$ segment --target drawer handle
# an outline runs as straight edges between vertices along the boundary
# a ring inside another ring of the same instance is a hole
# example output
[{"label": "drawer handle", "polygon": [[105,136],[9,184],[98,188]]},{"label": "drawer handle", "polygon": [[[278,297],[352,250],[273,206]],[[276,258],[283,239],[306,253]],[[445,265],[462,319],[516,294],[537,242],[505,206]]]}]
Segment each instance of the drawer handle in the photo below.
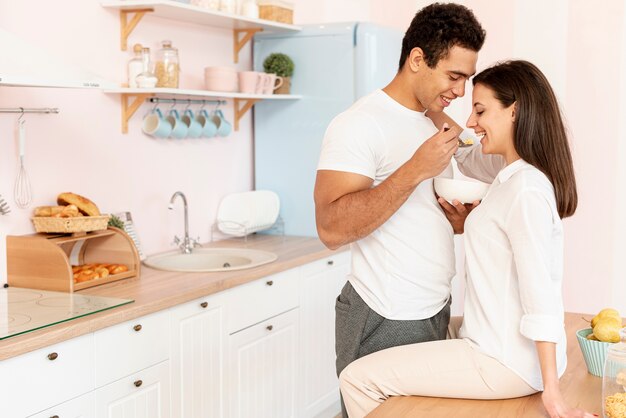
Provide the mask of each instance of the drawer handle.
[{"label": "drawer handle", "polygon": [[199,305],[203,308],[207,308],[208,306],[208,302],[203,302]]},{"label": "drawer handle", "polygon": [[61,418],[57,415],[53,415],[55,416],[49,417],[52,418]]},{"label": "drawer handle", "polygon": [[327,265],[332,266],[334,263],[334,261],[332,260],[328,260],[327,263]]},{"label": "drawer handle", "polygon": [[272,286],[274,282],[271,280],[270,280],[266,282],[266,285],[271,286]]},{"label": "drawer handle", "polygon": [[143,384],[142,380],[138,380],[133,383],[135,387],[139,387]]},{"label": "drawer handle", "polygon": [[51,361],[53,361],[57,359],[58,358],[58,354],[55,352],[51,352],[53,353],[48,354],[47,358]]},{"label": "drawer handle", "polygon": [[133,327],[134,331],[138,332],[141,331],[142,327],[142,325],[140,324],[138,324]]},{"label": "drawer handle", "polygon": [[265,328],[269,331],[272,331],[273,329],[273,325],[270,325]]}]

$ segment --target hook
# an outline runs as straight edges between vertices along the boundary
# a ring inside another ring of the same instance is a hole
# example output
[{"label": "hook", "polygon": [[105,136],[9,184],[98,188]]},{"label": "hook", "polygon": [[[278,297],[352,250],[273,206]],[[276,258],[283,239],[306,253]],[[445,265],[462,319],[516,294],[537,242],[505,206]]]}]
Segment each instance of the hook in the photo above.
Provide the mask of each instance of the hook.
[{"label": "hook", "polygon": [[183,112],[189,109],[189,108],[191,104],[191,99],[187,99],[188,104],[187,105],[184,109]]},{"label": "hook", "polygon": [[151,98],[150,100],[153,104],[154,102],[154,107],[152,108],[151,113],[154,113],[158,106],[158,98]]},{"label": "hook", "polygon": [[176,98],[172,99],[173,103],[171,107],[170,106],[170,110],[174,109],[174,108],[176,105],[176,99],[174,99]]},{"label": "hook", "polygon": [[25,109],[23,107],[19,107],[20,111],[21,111],[20,115],[18,119],[18,123],[21,124],[25,123],[24,122],[23,118],[25,113]]}]

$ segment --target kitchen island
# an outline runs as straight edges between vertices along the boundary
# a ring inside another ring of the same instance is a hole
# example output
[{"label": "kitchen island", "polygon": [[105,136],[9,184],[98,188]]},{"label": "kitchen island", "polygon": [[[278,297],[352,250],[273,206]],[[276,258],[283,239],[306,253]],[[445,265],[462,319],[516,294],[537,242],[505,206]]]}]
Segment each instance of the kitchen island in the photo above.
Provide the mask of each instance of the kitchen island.
[{"label": "kitchen island", "polygon": [[[516,417],[531,418],[548,417],[541,400],[541,392],[531,396],[513,399],[488,401],[453,399],[414,396],[410,397],[392,397],[387,400],[368,415],[368,418],[415,418],[419,417],[438,418],[448,417],[463,418],[512,418]],[[590,324],[581,318],[593,316],[575,313],[566,313],[565,320],[568,349],[567,347],[568,365],[566,371],[560,381],[561,389],[566,400],[572,407],[577,407],[602,416],[601,396],[602,388],[602,379],[588,373],[576,336],[576,331],[584,328],[588,328]]]}]

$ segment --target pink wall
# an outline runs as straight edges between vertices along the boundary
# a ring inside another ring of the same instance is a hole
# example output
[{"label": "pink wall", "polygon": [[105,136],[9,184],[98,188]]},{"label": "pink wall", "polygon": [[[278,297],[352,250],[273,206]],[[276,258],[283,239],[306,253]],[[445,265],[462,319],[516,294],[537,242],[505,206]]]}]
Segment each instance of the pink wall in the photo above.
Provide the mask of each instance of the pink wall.
[{"label": "pink wall", "polygon": [[[190,212],[190,232],[207,242],[220,197],[233,192],[251,190],[253,186],[251,112],[243,118],[239,131],[225,138],[188,140],[156,140],[141,134],[141,118],[150,108],[149,104],[143,105],[131,121],[128,134],[120,134],[120,95],[108,95],[99,91],[1,87],[0,92],[0,107],[59,107],[62,113],[56,115],[28,115],[26,165],[34,191],[34,199],[30,209],[21,210],[12,202],[13,184],[16,174],[17,147],[14,132],[17,115],[0,114],[0,192],[13,207],[10,216],[0,216],[0,272],[5,271],[5,234],[23,234],[32,232],[30,217],[33,206],[54,204],[56,195],[64,191],[73,191],[85,195],[97,203],[103,212],[131,211],[146,254],[168,250],[174,234],[181,234],[183,227],[182,205],[178,202],[172,212],[167,209],[169,198],[178,189],[187,194]],[[36,44],[67,61],[75,62],[109,80],[124,82],[126,63],[130,53],[119,50],[119,16],[117,12],[102,8],[98,1],[62,0],[51,2],[35,0],[14,1],[0,0],[0,27]],[[250,45],[243,48],[238,66],[232,63],[232,32],[146,16],[128,40],[131,45],[139,41],[156,50],[161,39],[170,39],[179,50],[182,70],[181,88],[202,88],[203,67],[211,65],[228,65],[247,70],[251,65]],[[232,101],[224,109],[226,117],[232,121]]]},{"label": "pink wall", "polygon": [[[591,313],[607,306],[612,306],[626,313],[626,301],[623,296],[626,285],[622,263],[626,249],[623,239],[626,223],[623,219],[626,184],[626,146],[619,141],[626,141],[626,134],[621,127],[626,121],[626,14],[623,0],[608,0],[593,4],[583,0],[552,0],[548,3],[538,0],[465,0],[460,2],[473,10],[487,31],[487,39],[478,61],[478,70],[502,59],[523,58],[536,63],[546,73],[557,93],[570,131],[579,191],[579,207],[575,216],[565,221],[566,244],[565,249],[564,296],[566,310]],[[392,3],[381,0],[370,0],[370,20],[405,31],[416,10],[432,2],[424,0],[398,0]],[[467,90],[466,97],[453,105],[449,112],[454,118],[464,123],[470,107],[471,88]],[[456,313],[460,313],[459,297],[462,293],[462,283],[457,280],[454,289]]]},{"label": "pink wall", "polygon": [[[576,216],[565,221],[566,240],[564,297],[567,311],[592,312],[610,304],[626,312],[626,301],[616,292],[625,289],[621,263],[626,249],[619,236],[625,232],[622,217],[626,181],[615,173],[625,173],[626,147],[618,141],[626,141],[623,112],[626,107],[626,34],[624,3],[620,0],[608,0],[595,4],[580,0],[553,0],[547,5],[538,0],[466,0],[462,3],[473,9],[489,33],[479,60],[479,70],[495,61],[510,58],[528,58],[542,67],[556,88],[570,128],[581,201]],[[150,108],[145,104],[131,122],[129,135],[121,135],[119,97],[95,91],[19,88],[0,88],[0,107],[58,106],[62,114],[28,116],[27,166],[35,192],[34,205],[52,204],[58,192],[70,190],[90,196],[106,212],[131,210],[147,254],[167,250],[172,236],[182,230],[182,212],[178,205],[173,212],[166,209],[169,197],[175,190],[185,191],[190,201],[190,229],[206,241],[220,198],[227,193],[252,189],[252,136],[250,115],[244,117],[241,130],[227,138],[190,141],[156,141],[140,133],[140,116]],[[60,0],[53,2],[0,0],[0,26],[33,42],[67,60],[74,61],[108,79],[123,81],[128,54],[119,50],[118,13],[101,8],[98,1]],[[231,58],[232,40],[230,32],[146,17],[132,35],[129,43],[143,42],[155,49],[161,39],[171,39],[180,50],[183,72],[180,86],[200,89],[204,65],[234,65]],[[335,21],[368,20],[405,30],[416,10],[431,2],[420,0],[397,0],[391,3],[381,0],[360,1],[296,0],[296,22],[304,24]],[[14,134],[16,115],[0,115],[0,192],[12,205],[12,215],[0,217],[2,234],[30,233],[30,210],[18,210],[10,199],[16,172],[16,146]],[[463,123],[469,110],[469,95],[450,109],[453,116]],[[250,68],[250,46],[244,48],[239,69]],[[0,240],[0,271],[4,271],[4,240]],[[232,118],[232,103],[225,108],[227,117]],[[456,296],[463,294],[457,285]]]}]

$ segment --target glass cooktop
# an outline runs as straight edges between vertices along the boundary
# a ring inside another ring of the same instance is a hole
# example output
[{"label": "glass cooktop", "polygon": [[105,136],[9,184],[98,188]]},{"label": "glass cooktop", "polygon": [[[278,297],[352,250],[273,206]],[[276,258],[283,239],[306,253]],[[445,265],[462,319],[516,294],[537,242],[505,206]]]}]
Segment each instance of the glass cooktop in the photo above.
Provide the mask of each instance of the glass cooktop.
[{"label": "glass cooktop", "polygon": [[0,289],[0,340],[91,314],[133,302],[133,300],[57,292],[22,288],[11,287],[4,289]]}]

